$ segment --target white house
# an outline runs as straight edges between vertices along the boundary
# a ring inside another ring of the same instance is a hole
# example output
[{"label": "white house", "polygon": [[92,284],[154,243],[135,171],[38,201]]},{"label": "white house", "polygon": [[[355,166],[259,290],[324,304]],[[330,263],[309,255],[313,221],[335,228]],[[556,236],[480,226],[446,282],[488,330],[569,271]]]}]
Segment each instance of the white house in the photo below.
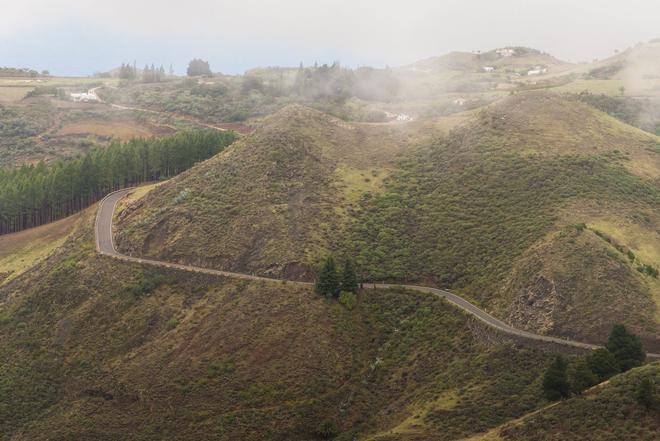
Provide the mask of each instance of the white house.
[{"label": "white house", "polygon": [[543,68],[537,67],[537,68],[530,70],[527,73],[528,76],[538,75],[543,74],[547,72],[547,68]]},{"label": "white house", "polygon": [[514,49],[510,48],[501,48],[503,49],[498,49],[497,48],[496,53],[502,57],[510,57],[514,55],[516,53]]},{"label": "white house", "polygon": [[454,99],[453,102],[454,105],[462,106],[465,105],[465,104],[467,100],[465,98],[459,97],[461,98]]},{"label": "white house", "polygon": [[495,67],[489,66],[485,66],[482,68],[484,72],[493,72],[495,71]]},{"label": "white house", "polygon": [[99,100],[96,94],[83,92],[84,93],[70,93],[70,97],[72,101],[77,102],[98,102]]}]

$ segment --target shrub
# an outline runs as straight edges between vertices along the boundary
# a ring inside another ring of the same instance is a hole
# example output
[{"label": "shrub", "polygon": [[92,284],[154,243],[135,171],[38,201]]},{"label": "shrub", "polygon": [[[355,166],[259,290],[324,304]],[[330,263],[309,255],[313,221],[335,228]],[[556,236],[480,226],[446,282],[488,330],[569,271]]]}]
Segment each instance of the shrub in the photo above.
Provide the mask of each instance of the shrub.
[{"label": "shrub", "polygon": [[357,297],[354,293],[346,291],[341,291],[339,297],[339,302],[349,310],[353,309],[357,303]]},{"label": "shrub", "polygon": [[599,377],[591,369],[586,359],[584,358],[577,358],[569,367],[567,373],[571,392],[575,394],[580,394],[586,389],[598,383]]},{"label": "shrub", "polygon": [[354,293],[357,293],[358,287],[357,275],[356,274],[353,262],[350,258],[346,258],[342,274],[341,290]]},{"label": "shrub", "polygon": [[315,291],[320,294],[330,298],[333,297],[338,297],[341,289],[339,278],[336,268],[335,262],[333,257],[329,255],[324,262],[318,276],[318,279],[315,286]]},{"label": "shrub", "polygon": [[567,376],[567,365],[565,360],[561,356],[557,356],[551,365],[549,366],[544,375],[542,384],[544,394],[548,400],[554,401],[570,396],[570,388]]},{"label": "shrub", "polygon": [[188,189],[184,189],[177,194],[174,199],[174,204],[178,204],[186,200],[190,195],[190,190]]},{"label": "shrub", "polygon": [[638,336],[628,332],[623,325],[617,324],[613,328],[608,340],[606,347],[613,355],[617,362],[619,369],[624,372],[634,367],[640,366],[644,362],[646,355],[643,349],[641,341]]},{"label": "shrub", "polygon": [[143,271],[138,277],[135,283],[131,288],[131,293],[136,297],[141,297],[149,294],[155,290],[164,280],[164,276],[157,271],[152,269],[148,271]]},{"label": "shrub", "polygon": [[648,410],[654,407],[656,402],[655,393],[655,385],[649,376],[645,378],[643,378],[636,388],[635,397],[638,403],[643,406]]},{"label": "shrub", "polygon": [[659,273],[657,268],[647,264],[643,264],[639,266],[638,265],[637,270],[642,273],[646,274],[654,278],[657,278]]},{"label": "shrub", "polygon": [[605,381],[620,371],[619,369],[617,361],[613,354],[608,350],[604,348],[601,348],[594,351],[586,357],[587,364],[592,372],[598,376],[599,381]]}]

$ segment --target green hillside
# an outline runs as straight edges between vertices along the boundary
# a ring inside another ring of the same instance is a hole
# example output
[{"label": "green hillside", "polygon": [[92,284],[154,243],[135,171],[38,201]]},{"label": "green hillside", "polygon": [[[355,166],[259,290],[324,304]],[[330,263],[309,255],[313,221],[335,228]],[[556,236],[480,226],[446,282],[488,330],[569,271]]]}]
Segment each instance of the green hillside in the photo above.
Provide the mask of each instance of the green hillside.
[{"label": "green hillside", "polygon": [[310,288],[283,283],[250,282],[150,268],[116,261],[94,254],[92,232],[93,212],[88,210],[82,223],[49,259],[0,287],[3,306],[0,322],[0,356],[4,361],[0,369],[0,439],[7,440],[161,440],[165,439],[284,440],[344,439],[401,436],[405,439],[456,439],[493,428],[544,405],[538,378],[549,360],[543,353],[491,342],[468,317],[434,297],[397,290],[360,293],[357,306],[351,310],[315,295]]},{"label": "green hillside", "polygon": [[373,125],[351,125],[317,111],[299,106],[290,106],[266,120],[257,132],[235,144],[224,155],[219,155],[153,191],[146,198],[122,213],[118,227],[117,243],[121,250],[177,261],[259,274],[306,279],[313,277],[310,265],[329,250],[337,248],[351,218],[351,207],[355,206],[362,191],[378,191],[394,157],[409,145],[408,133],[395,127]]},{"label": "green hillside", "polygon": [[636,269],[660,266],[657,254],[649,251],[658,247],[660,154],[658,138],[626,125],[578,101],[550,94],[531,93],[516,95],[476,113],[445,137],[438,125],[417,123],[395,126],[349,124],[302,107],[291,107],[267,119],[256,132],[225,152],[155,190],[121,214],[117,235],[119,247],[126,252],[206,266],[285,278],[310,279],[314,264],[328,251],[356,256],[363,280],[389,280],[427,283],[455,289],[515,324],[532,330],[602,342],[613,322],[624,322],[641,334],[649,350],[658,348],[659,280]]},{"label": "green hillside", "polygon": [[605,441],[627,439],[654,441],[660,437],[660,412],[657,408],[648,410],[636,400],[636,390],[643,379],[649,379],[657,384],[660,382],[660,365],[655,363],[615,377],[607,384],[593,389],[582,396],[573,398],[541,412],[524,419],[519,423],[503,428],[500,433],[501,440],[572,440],[595,439]]}]

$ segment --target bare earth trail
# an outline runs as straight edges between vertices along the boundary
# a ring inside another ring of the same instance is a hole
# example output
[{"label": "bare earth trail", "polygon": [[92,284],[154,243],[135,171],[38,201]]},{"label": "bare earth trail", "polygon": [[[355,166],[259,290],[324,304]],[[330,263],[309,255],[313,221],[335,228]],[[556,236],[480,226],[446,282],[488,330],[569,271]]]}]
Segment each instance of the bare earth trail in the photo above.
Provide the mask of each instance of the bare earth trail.
[{"label": "bare earth trail", "polygon": [[206,123],[198,120],[190,116],[171,112],[166,112],[149,109],[134,107],[120,105],[106,102],[98,96],[97,91],[105,86],[98,86],[88,91],[89,94],[94,95],[99,103],[106,104],[113,108],[121,110],[133,111],[149,113],[163,116],[172,117],[203,127],[220,131],[227,131],[231,129],[222,127]]},{"label": "bare earth trail", "polygon": [[[96,245],[97,251],[101,254],[125,261],[212,275],[282,284],[282,280],[205,268],[129,256],[119,253],[114,246],[113,231],[113,218],[116,206],[119,201],[135,189],[129,188],[110,193],[99,204],[95,226]],[[364,289],[371,289],[399,287],[424,293],[431,294],[444,299],[490,326],[507,334],[532,340],[591,350],[600,348],[601,346],[565,339],[536,334],[514,328],[496,318],[459,296],[448,291],[424,286],[393,284],[364,284]],[[312,283],[306,282],[286,281],[286,283],[307,286],[312,286]],[[649,359],[660,359],[660,354],[646,353]]]}]

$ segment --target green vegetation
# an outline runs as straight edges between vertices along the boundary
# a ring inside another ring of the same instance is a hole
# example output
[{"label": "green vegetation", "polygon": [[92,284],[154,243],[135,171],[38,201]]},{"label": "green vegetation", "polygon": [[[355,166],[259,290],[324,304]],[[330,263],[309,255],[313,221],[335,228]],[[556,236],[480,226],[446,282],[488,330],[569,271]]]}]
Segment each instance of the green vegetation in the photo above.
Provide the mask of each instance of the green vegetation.
[{"label": "green vegetation", "polygon": [[[118,225],[117,245],[123,252],[205,266],[297,280],[315,280],[314,266],[329,254],[354,256],[360,281],[420,282],[455,289],[519,327],[604,343],[612,323],[632,324],[651,351],[657,343],[653,278],[641,277],[634,267],[654,260],[638,246],[643,235],[653,235],[660,199],[653,153],[647,149],[651,136],[618,122],[584,104],[555,95],[534,93],[513,96],[480,112],[444,138],[433,126],[418,132],[415,123],[396,127],[350,124],[301,106],[292,106],[265,120],[262,125],[230,150],[195,168],[181,179],[160,186],[134,207],[128,207]],[[637,243],[619,235],[608,241],[597,236],[591,221],[599,216],[625,219],[639,230]],[[628,254],[632,249],[637,256],[633,265]],[[566,226],[583,223],[581,230]],[[605,278],[600,268],[609,268]]]},{"label": "green vegetation", "polygon": [[546,398],[552,401],[565,398],[573,394],[580,394],[586,389],[608,379],[619,372],[625,372],[642,364],[647,359],[638,336],[630,333],[621,325],[615,325],[612,330],[606,348],[598,349],[586,356],[577,358],[568,363],[562,357],[557,357],[545,372],[543,379],[543,388]]},{"label": "green vegetation", "polygon": [[620,372],[620,369],[617,361],[612,352],[605,348],[595,350],[585,358],[591,371],[597,376],[598,382],[604,381],[616,374]]},{"label": "green vegetation", "polygon": [[656,393],[656,389],[654,381],[649,377],[644,377],[640,382],[636,389],[635,397],[638,403],[646,408],[647,411],[652,409],[656,406],[657,402]]},{"label": "green vegetation", "polygon": [[589,362],[586,358],[580,358],[569,365],[567,373],[571,393],[576,394],[580,394],[586,389],[598,383],[599,377],[591,369]]},{"label": "green vegetation", "polygon": [[[24,68],[0,67],[0,77],[35,77],[39,76],[39,72],[33,69]],[[48,74],[47,71],[43,71],[44,76]]]},{"label": "green vegetation", "polygon": [[61,161],[47,167],[43,162],[35,166],[26,166],[13,170],[0,171],[0,234],[18,231],[65,217],[88,206],[110,191],[140,183],[169,177],[189,168],[197,162],[215,155],[236,139],[234,133],[221,133],[214,131],[184,132],[168,138],[147,140],[137,139],[124,143],[115,142],[106,148],[94,150],[80,158],[70,161]]},{"label": "green vegetation", "polygon": [[568,380],[567,373],[567,363],[561,356],[557,356],[553,362],[548,368],[544,374],[542,384],[545,397],[549,400],[552,401],[568,397],[571,392],[571,387]]},{"label": "green vegetation", "polygon": [[347,292],[357,293],[358,289],[358,282],[356,273],[353,262],[351,258],[346,258],[344,262],[344,266],[342,272],[341,286],[341,290]]},{"label": "green vegetation", "polygon": [[614,356],[620,371],[624,372],[634,367],[640,366],[646,360],[646,355],[642,347],[642,344],[638,336],[628,332],[624,325],[616,324],[613,328],[608,340],[606,347]]},{"label": "green vegetation", "polygon": [[341,285],[335,262],[333,256],[328,256],[324,261],[319,272],[317,282],[316,280],[315,289],[316,293],[329,298],[336,298],[339,296],[341,289]]},{"label": "green vegetation", "polygon": [[539,407],[543,403],[538,380],[549,359],[542,353],[502,344],[487,344],[468,327],[469,319],[438,298],[402,290],[368,290],[351,309],[319,298],[307,286],[228,279],[164,269],[154,269],[95,256],[92,241],[93,211],[85,211],[85,222],[55,255],[0,289],[0,297],[7,299],[0,322],[0,356],[13,362],[2,365],[0,380],[0,432],[5,440],[19,435],[35,441],[50,439],[184,439],[260,440],[265,439],[309,440],[330,432],[346,439],[401,430],[406,421],[415,420],[419,437],[441,433],[441,439],[457,439],[496,426]]},{"label": "green vegetation", "polygon": [[187,69],[187,76],[211,76],[212,72],[208,62],[201,59],[194,59],[189,62]]},{"label": "green vegetation", "polygon": [[[499,432],[500,439],[510,440],[568,441],[589,440],[613,441],[626,440],[654,441],[660,437],[660,420],[656,409],[647,410],[645,397],[640,403],[639,396],[640,384],[657,383],[660,379],[660,365],[656,363],[637,368],[612,378],[608,384],[599,386],[583,394],[561,402],[553,407],[545,409],[538,413],[530,415],[522,420],[503,427]],[[648,392],[644,392],[644,396],[648,398]]]}]

